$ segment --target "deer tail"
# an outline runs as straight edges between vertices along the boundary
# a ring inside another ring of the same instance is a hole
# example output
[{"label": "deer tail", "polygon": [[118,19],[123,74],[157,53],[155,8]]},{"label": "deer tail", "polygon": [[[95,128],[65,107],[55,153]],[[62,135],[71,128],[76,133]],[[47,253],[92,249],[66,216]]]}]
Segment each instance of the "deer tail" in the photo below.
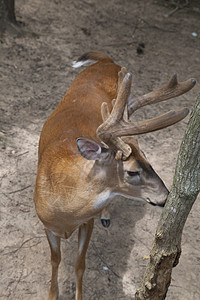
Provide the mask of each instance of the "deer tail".
[{"label": "deer tail", "polygon": [[98,51],[92,51],[85,53],[79,57],[77,61],[74,61],[72,65],[74,68],[78,68],[89,63],[93,63],[97,61],[107,60],[108,61],[113,62],[113,60],[107,55],[102,52]]}]

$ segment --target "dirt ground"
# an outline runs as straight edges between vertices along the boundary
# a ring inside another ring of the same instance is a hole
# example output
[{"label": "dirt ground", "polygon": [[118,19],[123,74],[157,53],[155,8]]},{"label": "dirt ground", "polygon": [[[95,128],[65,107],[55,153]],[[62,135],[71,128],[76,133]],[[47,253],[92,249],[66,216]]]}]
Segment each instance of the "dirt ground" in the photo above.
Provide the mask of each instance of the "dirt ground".
[{"label": "dirt ground", "polygon": [[[37,166],[37,151],[39,136],[43,123],[62,98],[70,84],[80,70],[71,68],[71,62],[88,50],[100,50],[110,55],[118,63],[133,73],[133,94],[140,95],[148,92],[166,83],[171,75],[176,71],[181,81],[193,77],[199,80],[200,76],[200,1],[190,1],[189,5],[167,16],[173,10],[162,1],[126,0],[122,1],[74,0],[16,0],[16,15],[29,33],[22,36],[5,35],[0,44],[0,79],[1,83],[0,104],[0,164],[1,208],[0,223],[1,227],[0,262],[0,299],[35,300],[47,299],[50,280],[50,258],[48,246],[42,225],[36,216],[33,200],[33,195]],[[95,226],[87,257],[87,267],[84,279],[84,299],[118,299],[134,299],[134,293],[144,272],[147,262],[144,258],[150,251],[161,209],[145,204],[123,199],[115,199],[111,205],[112,221],[108,230],[102,227],[98,216],[95,221]],[[171,285],[167,296],[167,300],[200,300],[200,283],[200,230],[199,226],[200,204],[198,198],[189,216],[184,229],[182,244],[182,253],[179,265],[173,271]],[[179,148],[189,117],[178,124],[158,132],[146,134],[138,139],[149,160],[170,189]],[[77,236],[76,231],[69,240],[62,242],[62,260],[59,272],[60,299],[74,299],[75,291],[74,263],[77,244]],[[165,112],[173,108],[187,107],[191,109],[199,92],[199,82],[196,86],[187,94],[163,103],[144,108],[136,114],[136,118],[148,118]],[[138,45],[142,43],[145,48]]]}]

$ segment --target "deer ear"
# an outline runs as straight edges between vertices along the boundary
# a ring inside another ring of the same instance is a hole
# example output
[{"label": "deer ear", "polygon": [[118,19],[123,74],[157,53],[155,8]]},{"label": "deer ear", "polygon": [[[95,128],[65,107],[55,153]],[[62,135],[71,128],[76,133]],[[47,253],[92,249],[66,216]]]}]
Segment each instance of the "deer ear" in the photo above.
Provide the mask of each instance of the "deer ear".
[{"label": "deer ear", "polygon": [[77,144],[78,150],[81,155],[82,156],[88,160],[99,160],[101,155],[101,148],[99,144],[94,141],[88,139],[80,138],[78,139],[77,140]]}]

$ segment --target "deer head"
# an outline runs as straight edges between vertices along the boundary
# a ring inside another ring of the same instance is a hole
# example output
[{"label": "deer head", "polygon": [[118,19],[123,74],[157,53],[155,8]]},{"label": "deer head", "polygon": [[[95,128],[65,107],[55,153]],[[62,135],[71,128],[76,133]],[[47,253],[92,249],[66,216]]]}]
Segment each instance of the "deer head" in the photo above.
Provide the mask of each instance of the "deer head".
[{"label": "deer head", "polygon": [[[185,108],[178,111],[171,111],[165,114],[152,119],[136,122],[129,121],[128,116],[141,107],[145,105],[155,103],[177,95],[184,92],[193,86],[195,82],[191,80],[178,84],[176,74],[172,77],[167,85],[160,89],[137,99],[133,99],[130,92],[131,88],[132,75],[122,68],[118,75],[118,89],[117,98],[113,100],[113,105],[112,112],[109,113],[108,104],[104,102],[101,107],[101,111],[103,122],[97,129],[96,133],[102,143],[85,139],[78,139],[77,143],[80,154],[86,159],[96,161],[96,166],[105,170],[103,179],[104,187],[106,182],[110,192],[109,197],[116,195],[121,195],[128,198],[146,201],[154,205],[164,206],[168,193],[167,189],[163,182],[153,169],[147,160],[144,154],[140,149],[137,140],[134,136],[140,134],[149,132],[164,128],[173,124],[181,120],[188,114],[189,110]],[[96,175],[98,178],[98,170]]]}]

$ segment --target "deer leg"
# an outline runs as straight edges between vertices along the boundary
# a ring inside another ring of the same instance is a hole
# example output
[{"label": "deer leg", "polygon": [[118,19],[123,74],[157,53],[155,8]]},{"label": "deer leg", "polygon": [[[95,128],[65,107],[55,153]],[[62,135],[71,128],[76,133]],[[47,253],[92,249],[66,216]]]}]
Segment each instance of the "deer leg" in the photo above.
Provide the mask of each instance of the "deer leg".
[{"label": "deer leg", "polygon": [[103,226],[107,228],[108,227],[110,226],[110,218],[109,205],[108,205],[102,210],[101,215],[101,222]]},{"label": "deer leg", "polygon": [[76,275],[76,300],[82,300],[82,280],[85,269],[85,258],[90,239],[93,229],[94,220],[92,219],[87,222],[88,223],[83,224],[79,227],[78,242],[78,251],[76,261],[75,271]]},{"label": "deer leg", "polygon": [[58,275],[58,268],[61,260],[60,243],[60,237],[57,236],[47,229],[45,230],[50,247],[51,251],[51,258],[52,270],[51,285],[48,300],[57,300],[58,298],[59,291],[58,288],[58,279],[57,281]]}]

